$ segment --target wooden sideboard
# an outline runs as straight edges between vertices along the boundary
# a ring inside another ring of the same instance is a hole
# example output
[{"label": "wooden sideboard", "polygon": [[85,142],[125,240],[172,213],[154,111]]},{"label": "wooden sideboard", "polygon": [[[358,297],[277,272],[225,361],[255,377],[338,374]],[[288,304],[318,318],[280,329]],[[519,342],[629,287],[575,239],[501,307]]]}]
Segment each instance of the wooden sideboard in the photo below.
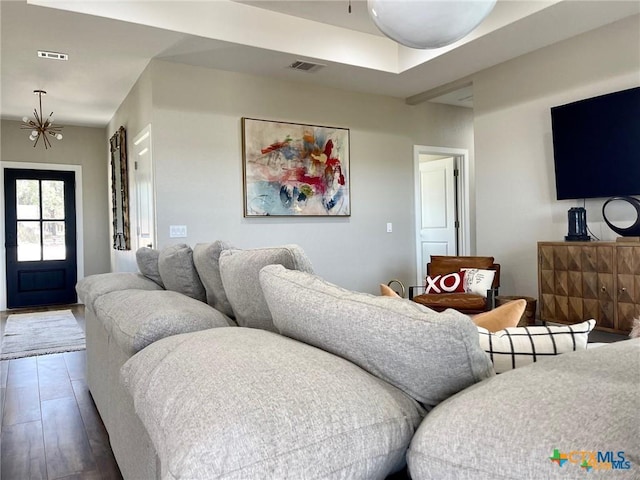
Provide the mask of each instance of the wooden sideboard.
[{"label": "wooden sideboard", "polygon": [[538,279],[540,314],[540,320],[568,324],[578,323],[591,318],[596,320],[596,329],[612,332],[626,334],[632,329],[633,318],[640,318],[640,243],[610,242],[538,242]]}]

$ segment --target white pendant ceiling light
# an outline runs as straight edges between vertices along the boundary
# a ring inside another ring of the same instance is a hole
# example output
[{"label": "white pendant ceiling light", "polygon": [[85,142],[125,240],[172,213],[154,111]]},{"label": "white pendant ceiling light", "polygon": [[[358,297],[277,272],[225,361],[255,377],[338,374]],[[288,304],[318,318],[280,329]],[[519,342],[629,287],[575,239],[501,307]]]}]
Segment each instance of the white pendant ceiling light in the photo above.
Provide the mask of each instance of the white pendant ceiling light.
[{"label": "white pendant ceiling light", "polygon": [[405,46],[421,49],[429,49],[442,47],[450,44],[464,37],[480,24],[492,10],[497,0],[368,0],[368,8],[370,16],[377,27],[388,37]]}]

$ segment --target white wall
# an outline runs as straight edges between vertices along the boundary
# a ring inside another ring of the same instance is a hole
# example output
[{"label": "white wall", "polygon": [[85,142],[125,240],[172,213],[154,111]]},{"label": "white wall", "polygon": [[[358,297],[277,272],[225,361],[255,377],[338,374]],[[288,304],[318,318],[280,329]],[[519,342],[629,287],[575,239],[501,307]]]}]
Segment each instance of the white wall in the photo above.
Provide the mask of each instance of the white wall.
[{"label": "white wall", "polygon": [[[415,277],[413,182],[413,144],[473,149],[472,112],[468,109],[432,104],[409,106],[399,99],[350,92],[153,60],[147,71],[151,74],[153,111],[152,133],[157,202],[158,248],[182,241],[191,245],[223,238],[242,248],[299,243],[310,257],[317,272],[329,280],[349,288],[377,293],[379,283],[398,277],[408,283]],[[241,121],[244,117],[350,128],[351,158],[350,168],[352,215],[347,218],[243,218]],[[169,225],[187,225],[187,239],[170,239]],[[393,222],[393,233],[386,233],[386,222]]]},{"label": "white wall", "polygon": [[[135,256],[136,244],[136,216],[135,201],[133,156],[132,142],[141,130],[152,122],[152,89],[150,72],[147,68],[142,74],[107,126],[105,143],[108,145],[109,140],[121,126],[125,127],[126,133],[129,183],[128,187],[130,203],[129,213],[130,221],[131,250],[126,251],[114,250],[112,246],[113,222],[112,211],[109,207],[109,215],[110,255],[111,271],[137,271]],[[104,167],[109,179],[108,204],[111,208],[112,201],[111,192],[111,168],[109,150],[104,159]]]},{"label": "white wall", "polygon": [[[567,231],[567,209],[582,205],[582,201],[556,201],[550,111],[550,107],[640,85],[640,17],[635,16],[518,58],[474,75],[474,111],[477,229],[477,252],[494,256],[501,265],[501,294],[519,294],[537,297],[537,241],[563,241]],[[602,240],[614,240],[617,235],[602,222],[601,209],[605,199],[593,199],[586,202],[588,226]]]}]

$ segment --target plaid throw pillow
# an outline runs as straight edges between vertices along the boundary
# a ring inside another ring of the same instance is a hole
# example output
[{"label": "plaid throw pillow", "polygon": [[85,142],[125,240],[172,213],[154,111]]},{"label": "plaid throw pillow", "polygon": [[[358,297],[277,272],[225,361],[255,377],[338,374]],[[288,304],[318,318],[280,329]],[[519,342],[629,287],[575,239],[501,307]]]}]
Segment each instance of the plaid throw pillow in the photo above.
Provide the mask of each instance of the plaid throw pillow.
[{"label": "plaid throw pillow", "polygon": [[542,360],[549,357],[576,350],[586,349],[589,334],[595,325],[596,321],[592,319],[578,324],[562,326],[546,326],[512,327],[493,333],[482,327],[478,327],[480,346],[489,356],[494,366],[496,373],[502,373],[509,370]]}]

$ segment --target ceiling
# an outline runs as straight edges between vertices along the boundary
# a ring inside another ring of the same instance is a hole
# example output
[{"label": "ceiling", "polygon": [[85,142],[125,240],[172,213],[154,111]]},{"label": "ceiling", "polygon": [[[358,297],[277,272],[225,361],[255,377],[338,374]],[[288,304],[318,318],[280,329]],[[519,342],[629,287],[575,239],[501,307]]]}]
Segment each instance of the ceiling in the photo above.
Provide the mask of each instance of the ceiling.
[{"label": "ceiling", "polygon": [[[98,0],[87,2],[68,0],[1,0],[0,5],[0,111],[2,118],[18,120],[31,112],[37,101],[32,91],[40,88],[49,92],[43,99],[43,110],[56,112],[56,123],[70,125],[105,126],[151,59],[267,76],[293,81],[402,98],[412,104],[438,97],[441,101],[466,106],[472,105],[471,74],[537,49],[632,15],[640,14],[640,1],[499,0],[491,14],[474,32],[451,46],[433,50],[417,50],[404,47],[381,35],[369,19],[364,0],[351,0],[352,12],[348,12],[349,0],[246,1],[216,0],[180,1]],[[322,64],[323,68],[310,72],[295,71],[286,67],[298,60]],[[69,61],[37,58],[37,50],[68,53]]]}]

